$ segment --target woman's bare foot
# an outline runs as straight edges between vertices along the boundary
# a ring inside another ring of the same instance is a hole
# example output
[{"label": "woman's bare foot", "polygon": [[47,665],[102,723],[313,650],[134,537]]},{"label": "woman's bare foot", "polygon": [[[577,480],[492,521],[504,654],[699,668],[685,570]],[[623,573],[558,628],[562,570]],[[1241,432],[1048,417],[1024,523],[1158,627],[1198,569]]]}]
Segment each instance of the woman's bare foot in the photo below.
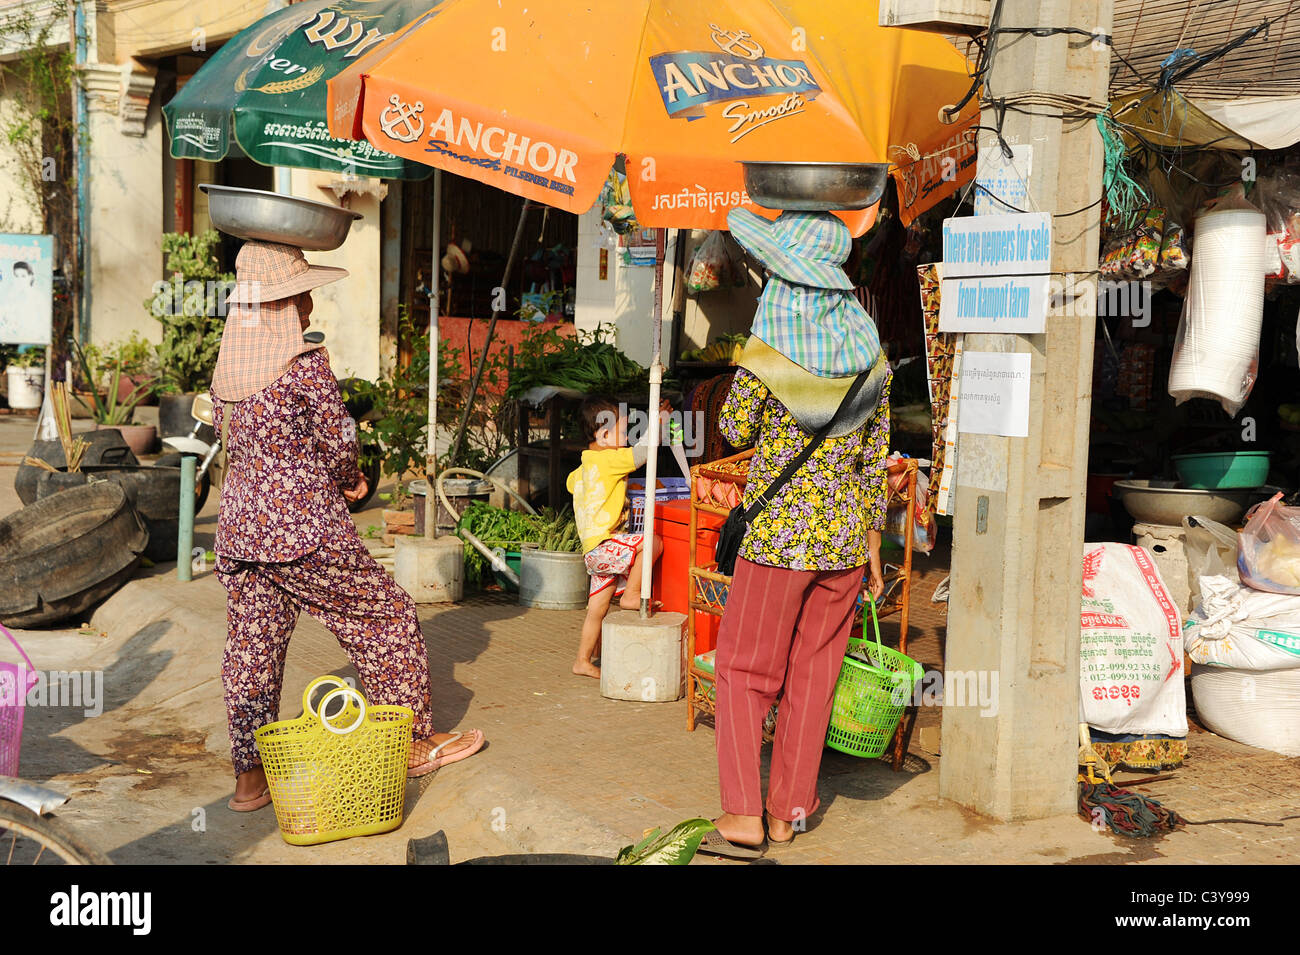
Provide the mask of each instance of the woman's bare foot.
[{"label": "woman's bare foot", "polygon": [[576,675],[580,675],[600,679],[600,668],[589,661],[576,661],[572,668],[572,672]]},{"label": "woman's bare foot", "polygon": [[759,846],[764,842],[763,816],[748,816],[725,813],[713,821],[714,825],[724,838],[733,844],[754,847]]},{"label": "woman's bare foot", "polygon": [[259,766],[238,775],[235,789],[234,798],[236,802],[246,802],[260,796],[267,788],[267,781],[264,767]]},{"label": "woman's bare foot", "polygon": [[765,816],[767,824],[767,834],[770,841],[781,843],[790,842],[794,837],[794,830],[792,824],[788,821],[779,819],[768,812]]}]

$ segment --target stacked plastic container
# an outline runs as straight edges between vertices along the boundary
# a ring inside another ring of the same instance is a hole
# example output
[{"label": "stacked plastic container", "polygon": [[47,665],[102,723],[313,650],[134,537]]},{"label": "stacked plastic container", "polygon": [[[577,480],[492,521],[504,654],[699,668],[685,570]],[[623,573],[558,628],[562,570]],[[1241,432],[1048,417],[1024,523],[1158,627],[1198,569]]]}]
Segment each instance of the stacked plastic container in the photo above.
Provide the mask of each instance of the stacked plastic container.
[{"label": "stacked plastic container", "polygon": [[1179,404],[1193,397],[1203,397],[1219,401],[1229,414],[1235,416],[1247,399],[1258,373],[1258,350],[1262,320],[1265,273],[1266,216],[1260,211],[1241,208],[1210,212],[1196,219],[1189,285],[1169,372],[1169,392]]}]

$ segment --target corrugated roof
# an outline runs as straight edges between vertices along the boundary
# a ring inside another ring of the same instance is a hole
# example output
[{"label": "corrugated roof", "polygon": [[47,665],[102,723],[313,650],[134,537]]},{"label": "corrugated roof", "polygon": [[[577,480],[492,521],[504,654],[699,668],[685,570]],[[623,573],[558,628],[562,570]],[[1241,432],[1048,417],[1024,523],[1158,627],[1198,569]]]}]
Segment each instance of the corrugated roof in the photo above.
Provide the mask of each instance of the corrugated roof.
[{"label": "corrugated roof", "polygon": [[1116,50],[1148,80],[1145,84],[1117,57],[1113,58],[1111,96],[1147,87],[1160,75],[1162,62],[1177,49],[1191,49],[1203,55],[1237,38],[1263,22],[1277,18],[1265,34],[1256,35],[1222,57],[1205,64],[1176,84],[1183,94],[1200,99],[1234,99],[1251,96],[1300,96],[1300,0],[1116,0],[1112,33]]}]

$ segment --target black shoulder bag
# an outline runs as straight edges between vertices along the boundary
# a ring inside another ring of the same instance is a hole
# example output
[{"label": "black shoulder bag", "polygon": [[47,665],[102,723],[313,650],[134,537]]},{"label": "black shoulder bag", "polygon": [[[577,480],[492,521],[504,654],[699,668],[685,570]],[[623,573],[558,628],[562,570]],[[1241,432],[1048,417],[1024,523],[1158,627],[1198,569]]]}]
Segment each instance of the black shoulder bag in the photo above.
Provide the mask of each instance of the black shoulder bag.
[{"label": "black shoulder bag", "polygon": [[800,452],[778,475],[748,508],[738,505],[732,509],[719,533],[719,537],[715,552],[718,573],[728,576],[734,575],[735,563],[739,550],[749,526],[770,503],[771,499],[793,476],[823,442],[841,411],[850,405],[869,377],[869,371],[864,371],[857,377],[844,396],[836,413],[823,427],[816,432]]}]

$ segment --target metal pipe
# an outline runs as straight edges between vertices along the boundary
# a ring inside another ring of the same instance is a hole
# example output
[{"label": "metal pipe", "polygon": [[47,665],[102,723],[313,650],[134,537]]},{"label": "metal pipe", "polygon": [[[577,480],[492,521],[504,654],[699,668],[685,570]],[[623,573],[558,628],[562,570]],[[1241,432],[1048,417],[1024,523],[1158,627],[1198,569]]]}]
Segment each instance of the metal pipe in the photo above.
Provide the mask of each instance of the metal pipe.
[{"label": "metal pipe", "polygon": [[182,457],[179,508],[179,526],[177,548],[177,579],[184,582],[192,580],[192,555],[194,522],[196,497],[195,493],[196,459],[192,456],[186,455]]},{"label": "metal pipe", "polygon": [[71,21],[72,35],[69,39],[74,52],[73,113],[74,131],[72,145],[76,169],[76,198],[73,211],[74,249],[73,274],[65,277],[76,286],[73,299],[76,334],[82,346],[89,342],[89,321],[87,310],[91,287],[91,270],[85,261],[85,235],[89,227],[88,187],[89,177],[87,152],[81,141],[83,134],[87,134],[87,95],[81,80],[81,68],[86,64],[87,44],[82,0],[73,0]]},{"label": "metal pipe", "polygon": [[[428,284],[430,309],[429,344],[429,396],[427,414],[426,483],[431,483],[437,480],[437,425],[438,359],[440,339],[439,321],[440,315],[440,279],[441,275],[440,254],[441,242],[442,170],[436,168],[433,175],[432,249],[431,276]],[[436,506],[432,509],[426,508],[425,537],[431,539],[436,537],[436,521],[429,516],[436,510]]]},{"label": "metal pipe", "polygon": [[661,438],[659,423],[659,407],[663,368],[660,357],[662,325],[661,315],[656,313],[654,321],[653,346],[653,355],[649,372],[649,408],[650,432],[654,440],[648,442],[642,553],[640,615],[643,620],[652,616],[653,546],[657,475],[657,461]]}]

